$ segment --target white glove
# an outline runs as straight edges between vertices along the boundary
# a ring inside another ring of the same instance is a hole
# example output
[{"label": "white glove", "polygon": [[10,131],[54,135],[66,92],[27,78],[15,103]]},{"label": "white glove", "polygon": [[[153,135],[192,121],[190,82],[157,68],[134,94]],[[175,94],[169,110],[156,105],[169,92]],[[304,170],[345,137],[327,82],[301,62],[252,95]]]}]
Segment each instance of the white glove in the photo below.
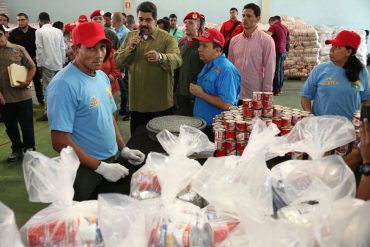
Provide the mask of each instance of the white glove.
[{"label": "white glove", "polygon": [[111,182],[115,182],[120,179],[125,177],[125,176],[129,174],[129,170],[127,168],[120,164],[116,163],[108,163],[101,161],[101,162],[95,172],[101,175],[106,179]]},{"label": "white glove", "polygon": [[138,150],[132,150],[127,147],[124,147],[121,152],[121,157],[122,157],[128,160],[129,163],[133,165],[139,165],[143,162],[145,158],[145,154]]}]

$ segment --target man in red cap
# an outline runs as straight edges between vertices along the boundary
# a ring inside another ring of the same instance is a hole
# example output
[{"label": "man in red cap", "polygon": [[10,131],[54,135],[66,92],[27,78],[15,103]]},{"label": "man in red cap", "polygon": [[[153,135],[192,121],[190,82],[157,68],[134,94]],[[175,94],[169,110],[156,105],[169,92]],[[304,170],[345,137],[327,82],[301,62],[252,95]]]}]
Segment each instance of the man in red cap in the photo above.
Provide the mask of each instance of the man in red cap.
[{"label": "man in red cap", "polygon": [[173,114],[174,101],[173,96],[173,79],[174,70],[181,66],[182,62],[181,56],[175,39],[167,32],[156,27],[157,15],[157,7],[151,2],[142,2],[137,8],[137,12],[140,28],[127,34],[125,41],[120,48],[115,54],[115,59],[117,67],[122,68],[128,65],[129,69],[129,107],[131,114],[131,121],[130,123],[131,132],[132,134],[139,125],[145,125],[153,118],[161,116]]},{"label": "man in red cap", "polygon": [[87,16],[83,14],[79,16],[78,19],[78,23],[81,23],[88,22]]},{"label": "man in red cap", "polygon": [[230,16],[230,19],[222,24],[220,31],[223,35],[225,39],[225,43],[224,52],[227,58],[229,45],[232,38],[243,31],[243,27],[242,23],[238,20],[238,12],[237,8],[233,7],[234,8],[231,8],[229,12]]},{"label": "man in red cap", "polygon": [[100,24],[104,29],[106,37],[111,41],[112,45],[112,47],[116,50],[119,48],[120,44],[119,39],[115,32],[113,31],[109,28],[105,27],[104,11],[97,9],[90,14],[90,18],[92,22],[95,22]]},{"label": "man in red cap", "polygon": [[[137,150],[130,150],[124,143],[115,119],[114,114],[117,109],[112,95],[110,83],[106,74],[100,70],[103,61],[109,57],[111,42],[106,38],[103,27],[99,24],[92,22],[79,24],[73,31],[73,48],[76,56],[74,61],[69,64],[55,76],[48,88],[47,94],[49,125],[53,148],[59,152],[67,146],[73,147],[80,161],[80,166],[78,170],[74,185],[75,194],[73,199],[77,201],[95,199],[100,192],[108,192],[129,193],[130,178],[122,179],[130,173],[127,168],[117,162],[120,157],[126,159],[130,164],[139,165],[144,161],[145,155]],[[113,184],[110,182],[118,182]]]},{"label": "man in red cap", "polygon": [[223,35],[215,29],[207,28],[200,37],[196,38],[200,42],[198,50],[200,58],[205,64],[197,79],[196,83],[191,83],[189,89],[190,93],[195,96],[194,113],[194,117],[200,117],[206,120],[207,124],[205,131],[209,139],[213,141],[212,126],[213,117],[230,108],[230,106],[237,104],[239,98],[240,86],[240,76],[238,71],[232,63],[227,59],[223,53],[223,47],[225,43]]},{"label": "man in red cap", "polygon": [[361,42],[361,37],[355,32],[347,30],[342,30],[334,39],[324,42],[332,45],[329,55],[331,60],[318,65],[312,70],[301,91],[301,103],[304,110],[311,112],[316,116],[327,115],[337,115],[345,117],[351,121],[355,112],[360,109],[361,103],[370,104],[370,92],[368,71],[364,65],[360,62],[356,56],[357,50]]},{"label": "man in red cap", "polygon": [[191,82],[196,81],[198,75],[202,68],[204,64],[200,59],[198,51],[199,45],[199,41],[195,39],[198,35],[198,31],[200,27],[200,21],[201,15],[197,12],[190,12],[185,16],[183,21],[185,25],[185,36],[179,40],[179,47],[183,61],[183,65],[178,69],[177,77],[175,79],[175,94],[176,100],[177,114],[182,115],[189,116],[193,116],[194,100],[194,96],[191,95],[189,91],[189,86]]}]

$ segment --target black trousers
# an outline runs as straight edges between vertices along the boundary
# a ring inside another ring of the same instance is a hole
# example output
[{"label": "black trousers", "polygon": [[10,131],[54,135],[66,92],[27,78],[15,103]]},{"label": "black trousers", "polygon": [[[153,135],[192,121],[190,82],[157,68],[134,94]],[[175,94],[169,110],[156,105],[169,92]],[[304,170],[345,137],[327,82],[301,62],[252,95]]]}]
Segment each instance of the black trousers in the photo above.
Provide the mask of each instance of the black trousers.
[{"label": "black trousers", "polygon": [[[4,105],[0,105],[0,111],[6,128],[6,132],[12,143],[11,149],[15,152],[22,152],[24,149],[35,148],[34,128],[33,119],[33,108],[32,99],[14,103],[7,103]],[[18,124],[20,125],[23,139],[23,142],[21,139]]]},{"label": "black trousers", "polygon": [[33,79],[34,86],[37,99],[37,100],[40,104],[44,104],[44,99],[43,86],[41,80],[41,75],[39,71],[40,70],[37,70]]},{"label": "black trousers", "polygon": [[[78,201],[93,200],[97,199],[99,194],[104,193],[116,193],[125,194],[129,195],[130,191],[130,182],[132,174],[131,173],[126,177],[115,182],[110,182],[101,175],[90,169],[80,165],[77,171],[77,173],[73,187],[75,192],[73,200]],[[123,161],[119,159],[119,152],[115,155],[103,161],[105,162],[110,163],[123,163]],[[125,166],[129,169],[131,168]]]},{"label": "black trousers", "polygon": [[157,112],[138,112],[134,111],[130,112],[131,114],[130,131],[132,135],[136,129],[139,125],[145,125],[152,119],[158,117],[169,115],[173,115],[174,111],[174,108],[172,107],[168,109],[163,111]]}]

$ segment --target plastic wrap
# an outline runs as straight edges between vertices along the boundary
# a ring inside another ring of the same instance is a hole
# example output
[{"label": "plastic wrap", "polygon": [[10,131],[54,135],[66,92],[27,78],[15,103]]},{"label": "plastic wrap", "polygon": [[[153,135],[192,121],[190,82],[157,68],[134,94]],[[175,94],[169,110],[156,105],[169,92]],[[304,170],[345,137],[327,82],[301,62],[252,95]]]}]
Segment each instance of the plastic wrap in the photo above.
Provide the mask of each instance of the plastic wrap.
[{"label": "plastic wrap", "polygon": [[59,158],[52,159],[34,151],[26,153],[23,160],[23,167],[26,186],[31,201],[36,202],[52,203],[51,205],[35,214],[21,229],[21,234],[23,242],[29,247],[58,246],[102,246],[103,242],[97,221],[97,201],[73,202],[73,184],[79,164],[77,156],[71,147],[67,147],[61,151]]},{"label": "plastic wrap", "polygon": [[20,235],[15,220],[14,212],[9,208],[1,202],[0,203],[0,247],[6,247],[10,246],[15,247],[24,247],[23,243],[21,241]]},{"label": "plastic wrap", "polygon": [[181,126],[179,136],[176,136],[165,130],[156,135],[158,140],[169,155],[169,156],[157,153],[150,153],[147,158],[146,164],[132,176],[130,195],[138,199],[147,199],[154,198],[160,195],[164,204],[169,204],[174,201],[179,193],[182,199],[185,199],[184,193],[184,189],[188,188],[192,176],[199,171],[201,167],[198,161],[190,159],[187,157],[195,152],[201,152],[207,150],[214,150],[213,144],[208,140],[207,136],[198,129],[186,126]]}]

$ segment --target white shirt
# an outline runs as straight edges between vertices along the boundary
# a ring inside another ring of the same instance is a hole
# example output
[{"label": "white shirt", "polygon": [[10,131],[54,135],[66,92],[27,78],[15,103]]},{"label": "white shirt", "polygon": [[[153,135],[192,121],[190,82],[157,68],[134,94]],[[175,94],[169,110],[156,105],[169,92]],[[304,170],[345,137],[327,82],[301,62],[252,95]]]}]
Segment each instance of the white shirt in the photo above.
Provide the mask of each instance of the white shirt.
[{"label": "white shirt", "polygon": [[40,29],[36,30],[35,34],[36,38],[35,42],[36,44],[36,61],[38,67],[44,67],[50,70],[57,71],[61,70],[65,62],[66,50],[62,30],[55,28],[50,24],[44,24]]}]

